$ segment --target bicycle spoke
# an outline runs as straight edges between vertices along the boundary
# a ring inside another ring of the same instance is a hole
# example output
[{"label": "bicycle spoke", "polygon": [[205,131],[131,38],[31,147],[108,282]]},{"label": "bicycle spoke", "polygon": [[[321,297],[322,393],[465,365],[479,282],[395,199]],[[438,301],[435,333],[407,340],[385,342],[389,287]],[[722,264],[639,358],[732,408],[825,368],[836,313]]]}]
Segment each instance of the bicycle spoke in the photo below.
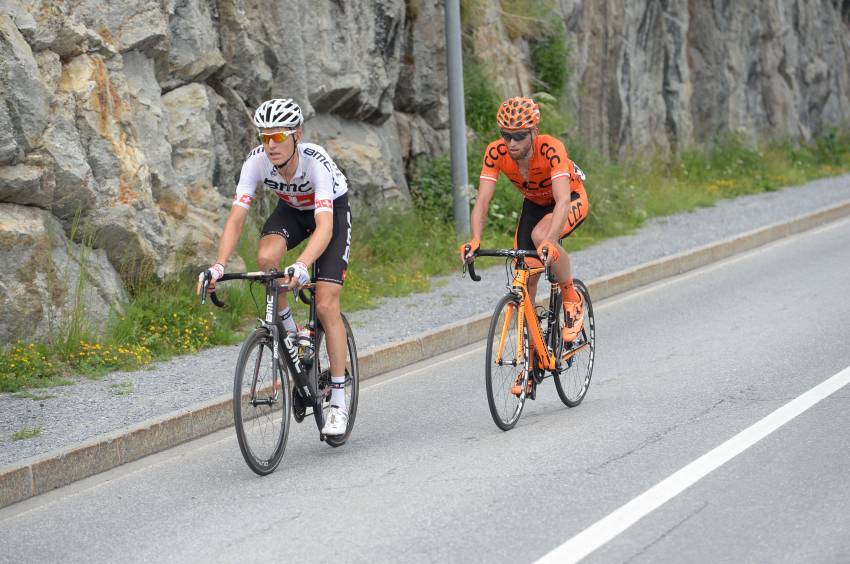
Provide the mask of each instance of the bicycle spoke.
[{"label": "bicycle spoke", "polygon": [[488,402],[493,420],[503,431],[512,428],[520,416],[526,395],[525,391],[527,379],[526,369],[527,363],[524,352],[525,334],[520,338],[519,331],[518,303],[510,296],[505,296],[498,304],[489,330],[486,358],[486,383]]},{"label": "bicycle spoke", "polygon": [[284,450],[289,426],[290,395],[280,368],[273,357],[270,337],[259,329],[246,342],[240,355],[234,382],[234,417],[240,448],[247,463],[257,474],[266,474],[274,470],[279,463]]},{"label": "bicycle spoke", "polygon": [[[580,280],[575,280],[576,289],[581,294],[584,301],[585,312],[583,325],[578,338],[572,344],[562,344],[560,364],[560,369],[556,375],[555,382],[558,394],[563,403],[570,407],[578,406],[586,395],[591,379],[595,354],[595,320],[589,294],[585,286]],[[562,318],[559,322],[559,331],[564,325]]]}]

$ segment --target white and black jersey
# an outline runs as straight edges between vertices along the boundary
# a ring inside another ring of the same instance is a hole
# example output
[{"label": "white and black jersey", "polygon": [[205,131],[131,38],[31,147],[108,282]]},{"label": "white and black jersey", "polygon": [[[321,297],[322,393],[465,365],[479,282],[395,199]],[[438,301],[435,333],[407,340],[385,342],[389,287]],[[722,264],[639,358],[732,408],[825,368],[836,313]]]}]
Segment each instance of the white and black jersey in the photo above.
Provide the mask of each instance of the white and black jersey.
[{"label": "white and black jersey", "polygon": [[284,180],[266,154],[262,145],[252,150],[243,164],[233,204],[248,208],[255,198],[256,186],[263,185],[275,192],[282,201],[289,206],[298,210],[313,210],[315,214],[333,211],[333,201],[347,192],[348,188],[346,178],[322,147],[311,143],[298,143],[299,158],[298,167],[290,183]]}]

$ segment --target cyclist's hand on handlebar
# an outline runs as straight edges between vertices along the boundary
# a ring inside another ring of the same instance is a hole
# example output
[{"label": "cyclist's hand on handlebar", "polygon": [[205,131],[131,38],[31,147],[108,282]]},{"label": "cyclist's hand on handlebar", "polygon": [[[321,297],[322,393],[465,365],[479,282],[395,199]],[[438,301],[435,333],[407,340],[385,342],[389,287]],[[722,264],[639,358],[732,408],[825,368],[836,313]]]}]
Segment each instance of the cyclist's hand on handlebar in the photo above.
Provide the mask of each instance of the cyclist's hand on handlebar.
[{"label": "cyclist's hand on handlebar", "polygon": [[204,271],[199,274],[196,290],[197,295],[201,295],[205,275],[209,274],[209,278],[208,293],[212,293],[215,289],[217,280],[221,278],[224,274],[224,266],[218,263],[216,263]]},{"label": "cyclist's hand on handlebar", "polygon": [[479,250],[480,246],[480,240],[475,238],[474,238],[469,241],[460,245],[459,247],[460,257],[462,262],[466,263],[474,258],[474,253]]},{"label": "cyclist's hand on handlebar", "polygon": [[550,265],[558,260],[560,256],[559,246],[551,241],[544,239],[540,244],[536,250],[542,261],[545,253],[546,258],[545,264]]},{"label": "cyclist's hand on handlebar", "polygon": [[287,277],[283,278],[283,283],[289,286],[290,290],[295,291],[302,286],[306,284],[310,281],[310,275],[306,265],[302,262],[299,261],[294,263],[285,269],[284,272],[287,273]]}]

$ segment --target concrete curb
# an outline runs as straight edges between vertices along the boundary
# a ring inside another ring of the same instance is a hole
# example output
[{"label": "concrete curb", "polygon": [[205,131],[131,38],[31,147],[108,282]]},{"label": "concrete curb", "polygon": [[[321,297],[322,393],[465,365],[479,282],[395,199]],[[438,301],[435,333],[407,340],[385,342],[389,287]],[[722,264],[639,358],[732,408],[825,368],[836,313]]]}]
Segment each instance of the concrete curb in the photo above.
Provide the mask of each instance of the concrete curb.
[{"label": "concrete curb", "polygon": [[[117,466],[233,425],[231,400],[229,395],[95,438],[82,444],[27,459],[0,469],[0,508],[63,486]],[[606,276],[589,281],[588,286],[595,301],[686,272],[768,243],[850,215],[850,201],[801,216],[650,262]],[[366,379],[484,339],[490,320],[490,313],[458,321],[405,340],[372,350],[360,357],[361,378]]]}]

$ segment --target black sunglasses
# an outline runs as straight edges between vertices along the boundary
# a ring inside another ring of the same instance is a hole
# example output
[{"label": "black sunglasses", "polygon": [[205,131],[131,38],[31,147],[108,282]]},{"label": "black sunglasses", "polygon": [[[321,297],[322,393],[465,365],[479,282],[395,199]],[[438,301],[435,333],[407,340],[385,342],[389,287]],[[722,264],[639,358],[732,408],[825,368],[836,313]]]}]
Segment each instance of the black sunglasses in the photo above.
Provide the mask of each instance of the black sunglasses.
[{"label": "black sunglasses", "polygon": [[517,141],[522,141],[531,134],[529,131],[524,131],[512,133],[501,130],[500,132],[503,139],[508,142],[512,140]]}]

